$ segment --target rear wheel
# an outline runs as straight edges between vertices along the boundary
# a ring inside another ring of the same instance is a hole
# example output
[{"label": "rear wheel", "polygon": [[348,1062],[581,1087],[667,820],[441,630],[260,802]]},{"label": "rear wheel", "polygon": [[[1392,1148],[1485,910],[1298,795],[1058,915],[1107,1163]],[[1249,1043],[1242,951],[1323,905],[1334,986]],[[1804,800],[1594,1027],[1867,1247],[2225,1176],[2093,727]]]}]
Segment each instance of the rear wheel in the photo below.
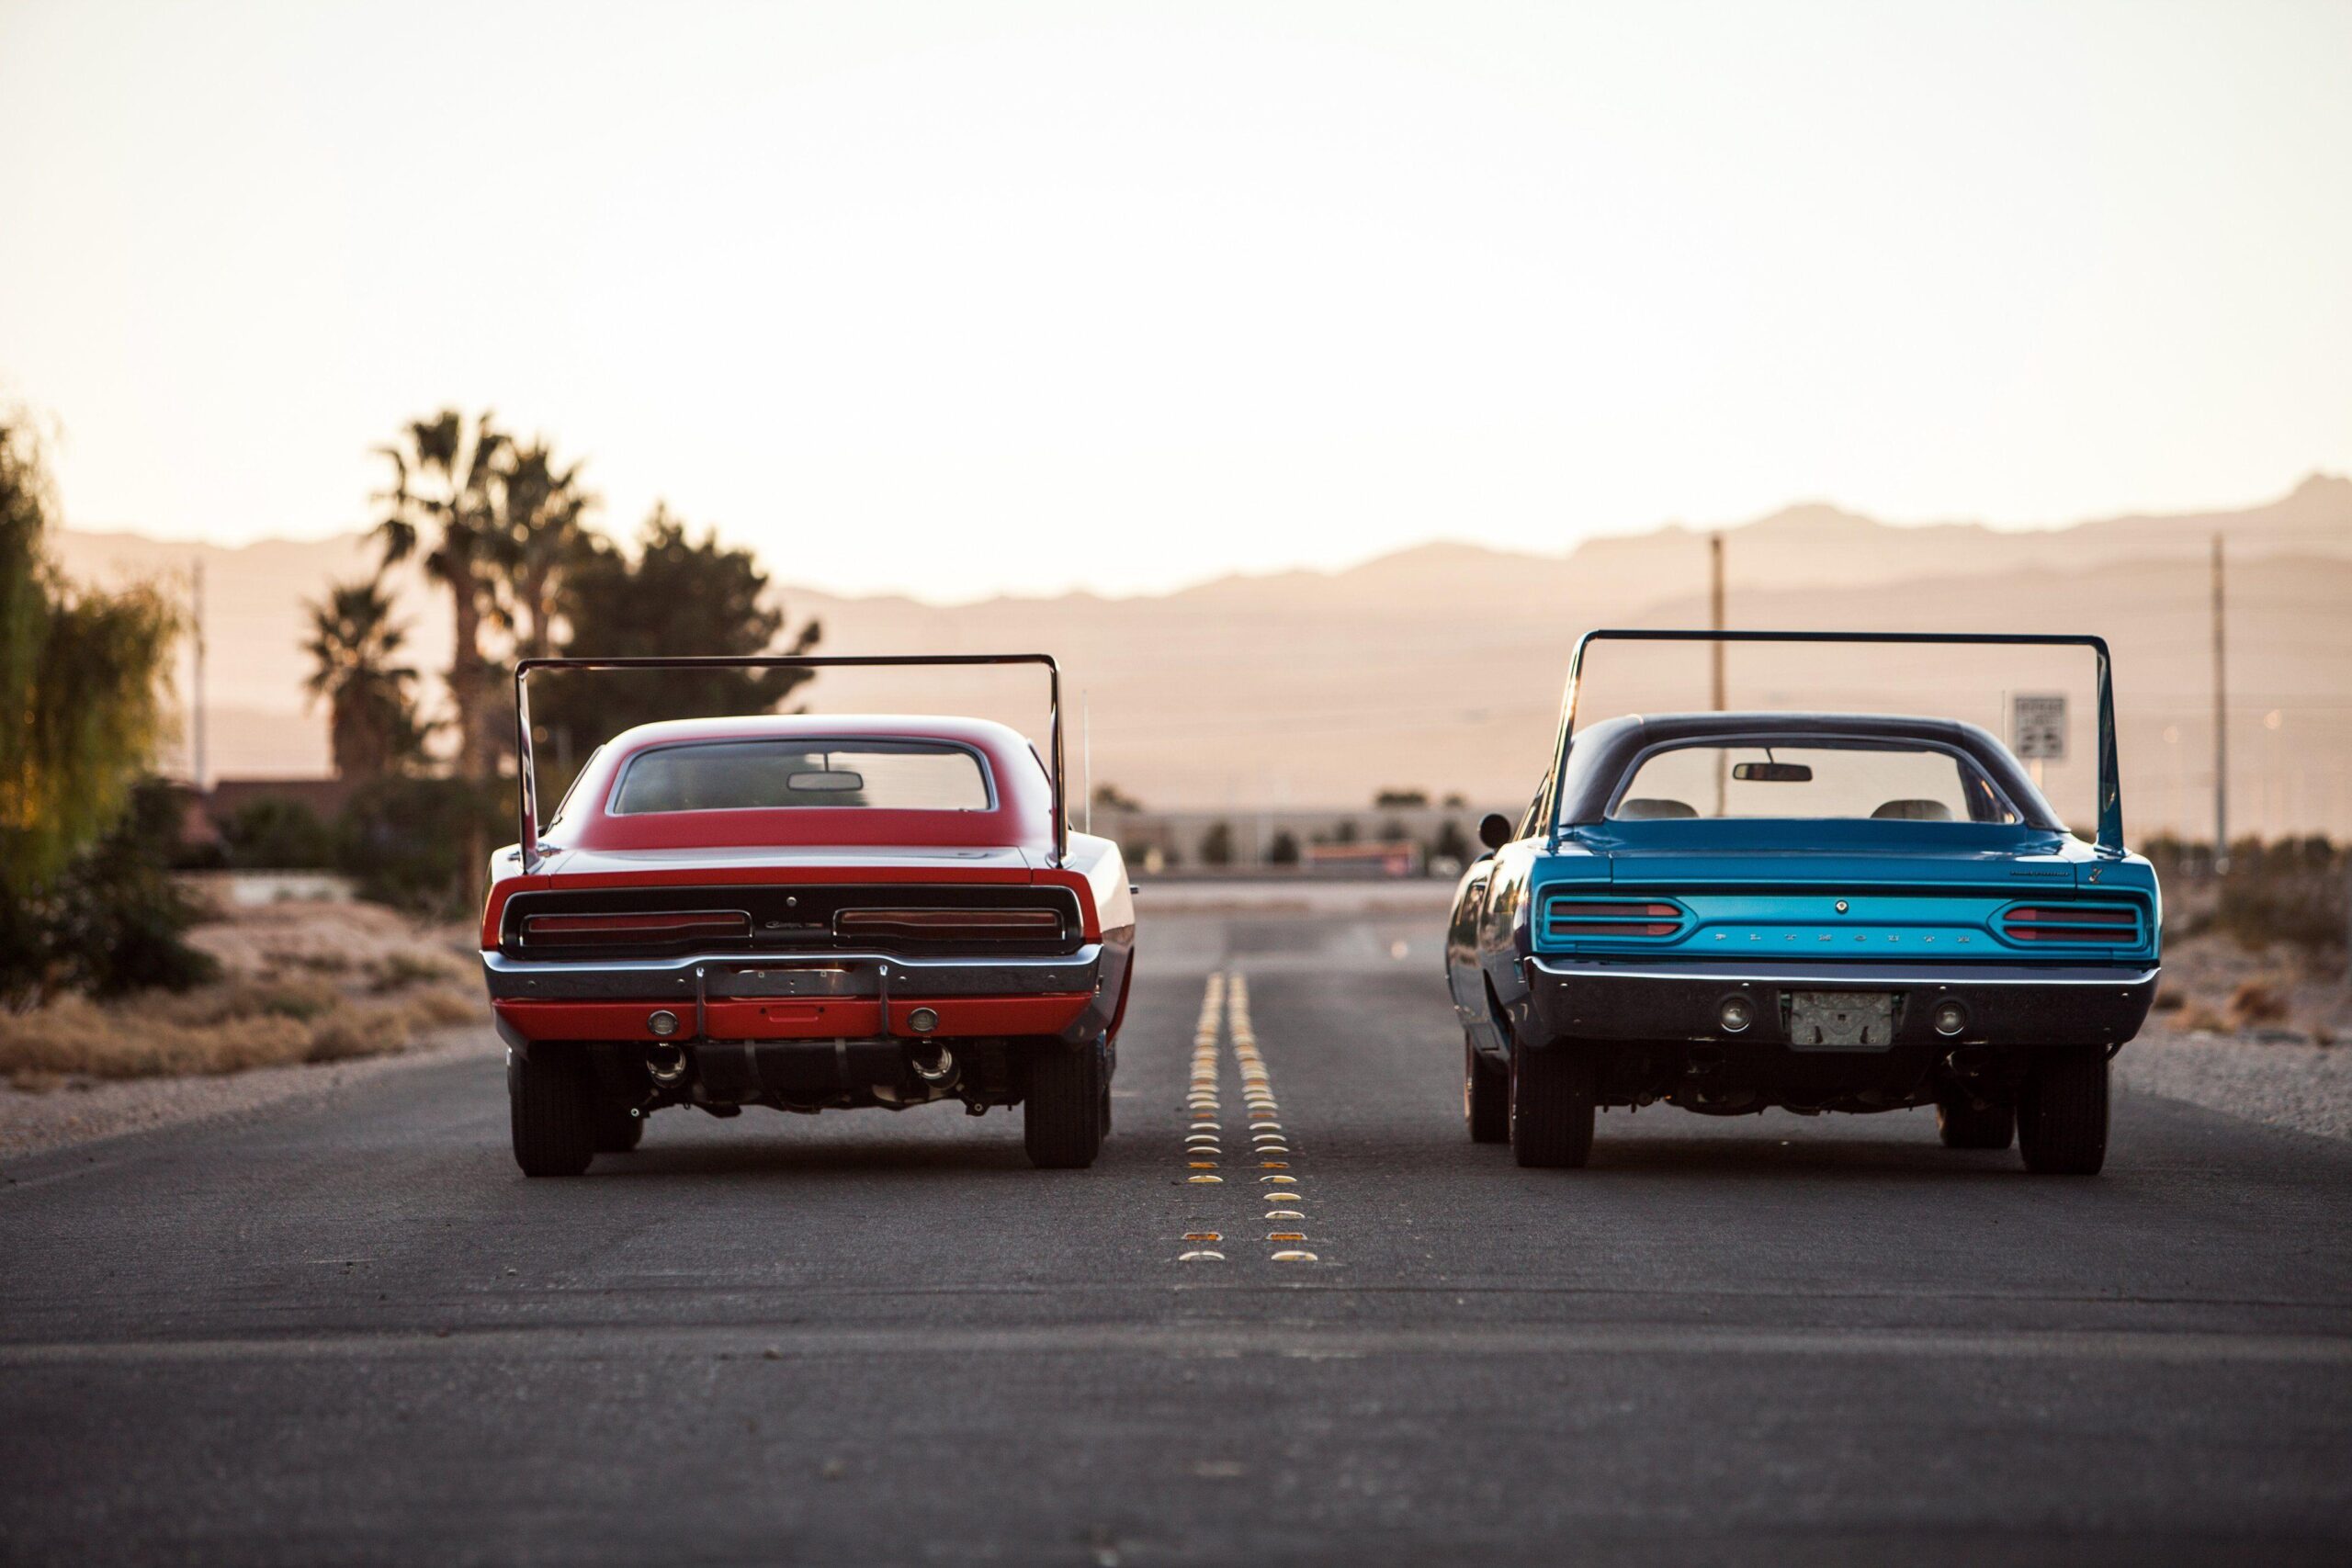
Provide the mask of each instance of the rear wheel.
[{"label": "rear wheel", "polygon": [[1464,1104],[1466,1130],[1474,1143],[1498,1144],[1510,1141],[1509,1067],[1483,1057],[1465,1035],[1464,1049]]},{"label": "rear wheel", "polygon": [[639,1145],[647,1122],[643,1115],[633,1115],[629,1107],[606,1100],[597,1106],[595,1120],[594,1147],[598,1153],[626,1153],[634,1151]]},{"label": "rear wheel", "polygon": [[596,1151],[597,1107],[593,1083],[583,1061],[544,1048],[533,1056],[511,1056],[508,1070],[512,1144],[516,1163],[528,1177],[576,1176],[586,1171]]},{"label": "rear wheel", "polygon": [[2017,1116],[2019,1150],[2028,1169],[2036,1173],[2086,1175],[2098,1173],[2104,1164],[2109,1127],[2109,1062],[2102,1047],[2044,1052],[2033,1064],[2020,1089]]},{"label": "rear wheel", "polygon": [[1091,1165],[1099,1152],[1104,1134],[1107,1086],[1102,1043],[1098,1041],[1074,1049],[1047,1042],[1029,1056],[1023,1103],[1023,1134],[1025,1148],[1034,1165],[1041,1168],[1081,1168]]},{"label": "rear wheel", "polygon": [[1594,1134],[1595,1084],[1594,1064],[1588,1051],[1574,1042],[1561,1042],[1540,1051],[1515,1045],[1509,1066],[1509,1135],[1518,1165],[1530,1168],[1582,1168],[1588,1161]]},{"label": "rear wheel", "polygon": [[1952,1149],[1999,1150],[2009,1148],[2015,1131],[2015,1111],[2007,1105],[1976,1104],[1965,1090],[1951,1089],[1938,1098],[1937,1122],[1942,1145]]}]

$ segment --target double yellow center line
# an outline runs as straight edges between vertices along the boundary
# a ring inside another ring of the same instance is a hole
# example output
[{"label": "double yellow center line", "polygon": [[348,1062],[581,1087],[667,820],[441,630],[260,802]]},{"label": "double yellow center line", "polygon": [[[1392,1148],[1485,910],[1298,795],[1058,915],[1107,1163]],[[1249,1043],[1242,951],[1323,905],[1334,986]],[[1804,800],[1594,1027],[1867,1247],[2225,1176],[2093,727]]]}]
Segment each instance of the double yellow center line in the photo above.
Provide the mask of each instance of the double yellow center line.
[{"label": "double yellow center line", "polygon": [[[1250,1021],[1247,976],[1218,972],[1208,976],[1194,1036],[1187,1096],[1184,1154],[1189,1186],[1210,1190],[1227,1186],[1226,1170],[1250,1170],[1257,1179],[1239,1193],[1216,1193],[1214,1202],[1195,1206],[1222,1213],[1237,1200],[1267,1203],[1263,1218],[1274,1227],[1264,1234],[1271,1262],[1314,1263],[1318,1255],[1306,1249],[1307,1198],[1293,1171],[1295,1147],[1282,1123],[1280,1107]],[[1250,1146],[1245,1156],[1228,1165],[1220,1088],[1219,1012],[1224,1011],[1238,1071]],[[1217,1247],[1227,1236],[1213,1217],[1187,1229],[1180,1262],[1224,1262],[1227,1255]]]}]

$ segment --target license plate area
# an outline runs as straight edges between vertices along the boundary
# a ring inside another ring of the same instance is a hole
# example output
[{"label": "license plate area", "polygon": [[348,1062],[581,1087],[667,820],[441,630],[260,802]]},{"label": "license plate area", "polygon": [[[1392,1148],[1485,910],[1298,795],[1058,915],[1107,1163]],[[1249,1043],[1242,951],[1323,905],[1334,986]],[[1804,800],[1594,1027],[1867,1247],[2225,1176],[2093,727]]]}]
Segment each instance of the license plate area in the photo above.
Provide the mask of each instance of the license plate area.
[{"label": "license plate area", "polygon": [[1787,1036],[1792,1049],[1803,1051],[1879,1051],[1892,1047],[1897,997],[1896,993],[1797,991],[1788,993]]}]

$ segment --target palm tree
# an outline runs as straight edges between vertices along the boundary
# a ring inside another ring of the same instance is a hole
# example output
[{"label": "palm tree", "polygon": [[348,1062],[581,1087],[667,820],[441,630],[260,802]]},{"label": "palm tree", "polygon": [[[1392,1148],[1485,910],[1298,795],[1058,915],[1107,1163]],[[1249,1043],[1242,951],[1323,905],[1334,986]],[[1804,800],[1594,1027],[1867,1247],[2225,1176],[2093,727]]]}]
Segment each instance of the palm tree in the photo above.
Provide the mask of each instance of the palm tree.
[{"label": "palm tree", "polygon": [[500,468],[501,563],[509,580],[504,618],[521,653],[529,657],[548,657],[554,652],[553,625],[562,573],[590,551],[584,522],[599,500],[579,483],[584,462],[559,468],[549,444],[539,439],[527,446],[511,446]]},{"label": "palm tree", "polygon": [[408,630],[392,620],[393,604],[379,576],[371,580],[331,584],[326,601],[306,603],[313,632],[303,647],[315,664],[305,686],[312,697],[328,702],[334,771],[344,778],[370,779],[406,768],[419,757],[423,737],[415,718],[412,686],[419,676],[415,668],[398,662]]},{"label": "palm tree", "polygon": [[498,461],[510,444],[486,411],[469,431],[458,411],[446,410],[431,419],[413,421],[403,433],[403,442],[378,449],[394,466],[394,485],[377,498],[388,507],[376,530],[385,566],[395,564],[421,551],[424,569],[452,597],[455,631],[448,685],[458,732],[456,770],[462,778],[487,778],[492,756],[486,704],[489,670],[481,647],[483,623],[495,607],[495,577],[502,544],[496,492]]}]

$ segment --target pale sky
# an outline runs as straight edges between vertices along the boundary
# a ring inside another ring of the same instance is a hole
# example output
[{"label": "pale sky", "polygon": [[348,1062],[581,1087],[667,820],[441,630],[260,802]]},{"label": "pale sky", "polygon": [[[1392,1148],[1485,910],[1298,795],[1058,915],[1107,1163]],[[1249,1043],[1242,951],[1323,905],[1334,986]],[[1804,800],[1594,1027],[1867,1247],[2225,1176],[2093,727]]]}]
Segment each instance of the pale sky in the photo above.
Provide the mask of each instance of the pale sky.
[{"label": "pale sky", "polygon": [[1555,551],[1590,533],[1740,519],[1822,498],[1890,519],[2025,525],[2268,500],[2312,468],[2352,469],[2352,4],[1336,5],[178,6],[0,0],[0,392],[54,419],[70,521],[226,542],[362,526],[379,471],[368,453],[413,414],[481,405],[586,458],[610,527],[630,532],[655,497],[758,549],[785,581],[957,600],[999,592],[1159,590],[1230,570],[1340,565],[1436,536]]}]

